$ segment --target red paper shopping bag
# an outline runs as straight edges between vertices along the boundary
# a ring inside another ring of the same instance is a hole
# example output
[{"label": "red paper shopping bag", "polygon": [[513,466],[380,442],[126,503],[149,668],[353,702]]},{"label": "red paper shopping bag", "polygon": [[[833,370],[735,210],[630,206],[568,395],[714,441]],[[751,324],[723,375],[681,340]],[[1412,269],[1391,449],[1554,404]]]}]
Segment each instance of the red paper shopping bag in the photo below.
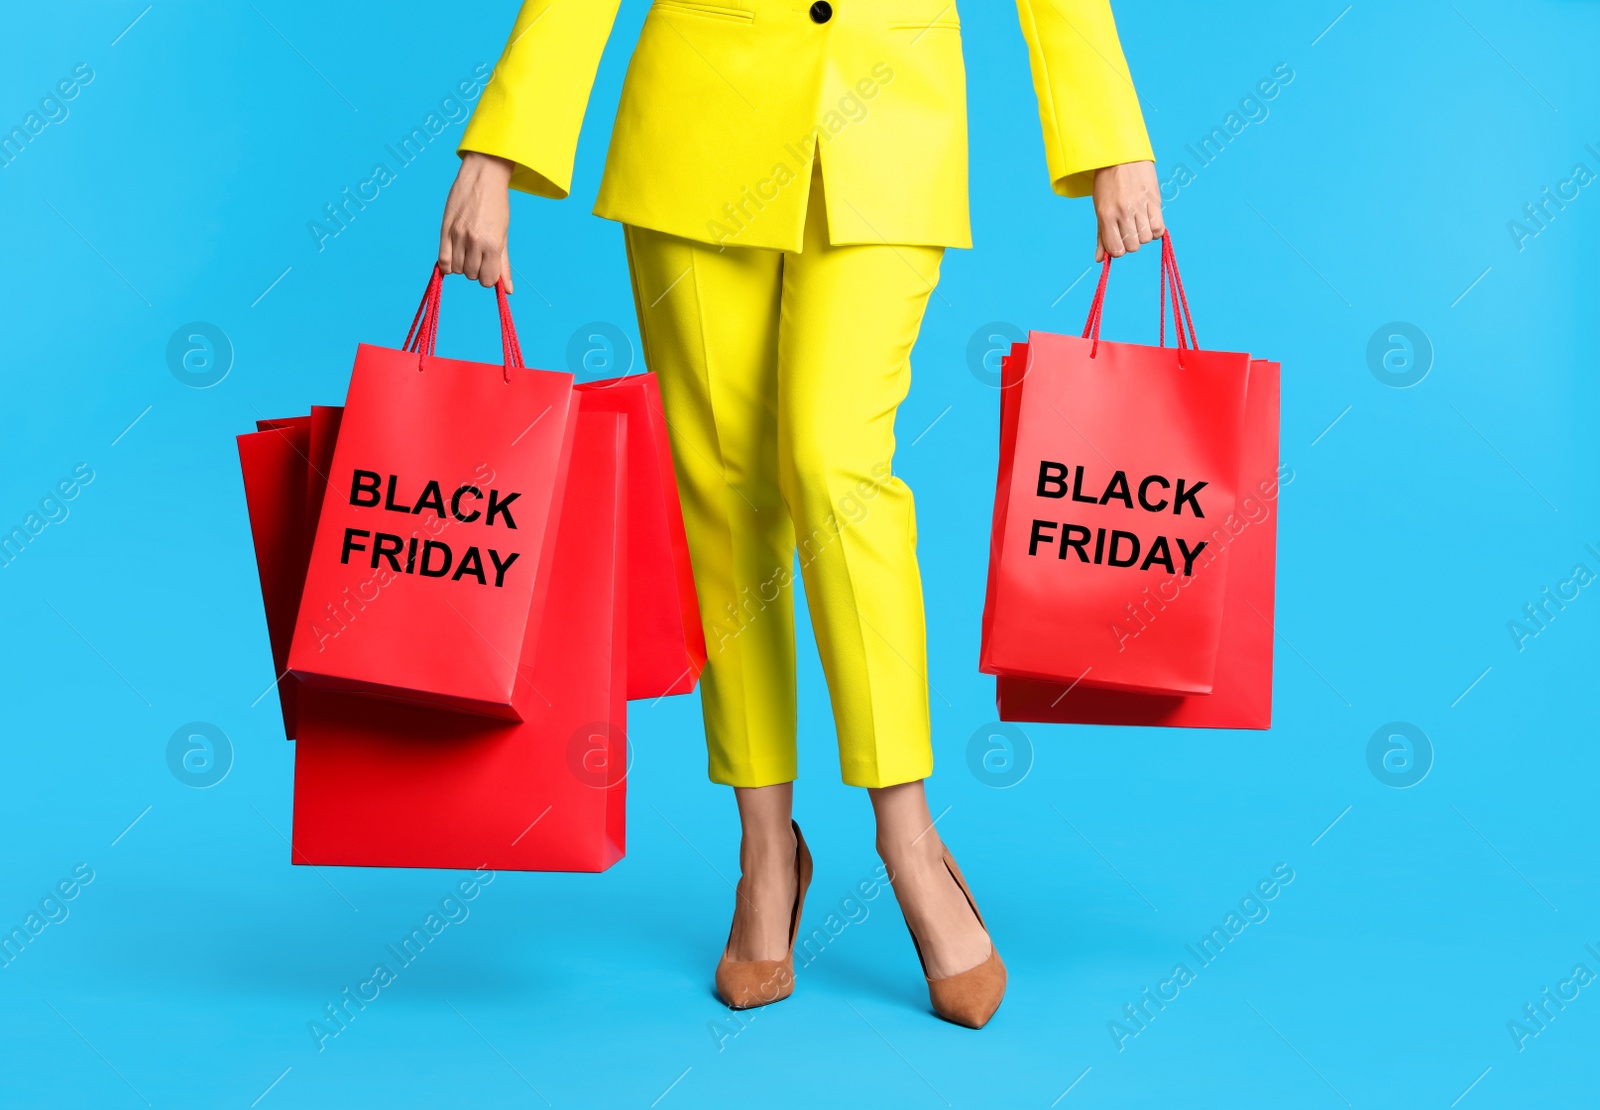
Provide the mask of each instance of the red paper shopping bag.
[{"label": "red paper shopping bag", "polygon": [[258,431],[236,437],[274,667],[275,684],[287,738],[293,739],[296,726],[296,681],[286,674],[291,636],[304,582],[310,538],[304,511],[310,436],[309,417],[258,421]]},{"label": "red paper shopping bag", "polygon": [[572,375],[524,369],[503,288],[499,288],[504,366],[435,357],[441,277],[436,269],[403,351],[360,345],[332,456],[289,657],[290,671],[308,686],[353,692],[514,720],[517,660],[525,635],[535,635],[550,574],[550,533],[565,480],[573,408]]},{"label": "red paper shopping bag", "polygon": [[296,755],[292,861],[301,864],[584,871],[604,871],[625,852],[626,732],[626,577],[619,572],[625,553],[625,416],[586,412],[577,419],[568,487],[555,537],[551,584],[538,637],[529,640],[518,684],[522,721],[505,721],[317,689],[304,690]]},{"label": "red paper shopping bag", "polygon": [[[1207,694],[1212,690],[1229,566],[1226,549],[1213,536],[1235,507],[1241,465],[1249,354],[1198,350],[1190,321],[1177,310],[1186,303],[1167,239],[1163,239],[1163,292],[1170,276],[1180,329],[1177,348],[1153,347],[1099,340],[1099,322],[1111,263],[1107,257],[1082,339],[1036,332],[1003,363],[1002,435],[980,669],[988,673],[1155,693]],[[1158,584],[1175,576],[1185,582],[1182,603],[1169,606],[1159,620],[1142,626],[1137,618]]]},{"label": "red paper shopping bag", "polygon": [[[1245,418],[1245,450],[1236,509],[1213,535],[1213,542],[1226,546],[1230,563],[1214,683],[1210,695],[1170,696],[1092,688],[1087,682],[1075,684],[1001,676],[996,684],[1000,720],[1009,721],[1252,729],[1271,728],[1276,541],[1281,476],[1279,469],[1279,363],[1257,360],[1252,362]],[[1139,634],[1165,619],[1170,610],[1187,603],[1186,590],[1196,580],[1173,576],[1158,582],[1136,619]]]},{"label": "red paper shopping bag", "polygon": [[[705,663],[706,654],[673,463],[655,375],[647,373],[577,385],[580,411],[613,411],[628,416],[627,474],[629,483],[626,570],[630,598],[627,639],[629,699],[652,698],[691,692]],[[308,466],[307,510],[314,527],[323,499],[343,408],[313,405]]]},{"label": "red paper shopping bag", "polygon": [[652,372],[577,385],[582,411],[614,411],[628,415],[628,466],[628,697],[632,700],[692,692],[706,660],[706,649],[690,561],[679,495],[657,380]]}]

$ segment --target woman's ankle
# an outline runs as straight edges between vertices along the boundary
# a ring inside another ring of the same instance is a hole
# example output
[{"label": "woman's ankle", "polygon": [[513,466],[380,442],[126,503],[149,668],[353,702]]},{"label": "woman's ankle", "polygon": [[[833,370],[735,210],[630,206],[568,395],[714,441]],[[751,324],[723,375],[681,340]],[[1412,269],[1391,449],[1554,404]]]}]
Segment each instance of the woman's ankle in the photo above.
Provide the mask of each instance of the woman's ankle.
[{"label": "woman's ankle", "polygon": [[936,831],[929,828],[922,836],[903,839],[890,838],[880,833],[876,842],[876,848],[880,858],[888,869],[891,879],[897,874],[919,875],[943,869],[944,846]]},{"label": "woman's ankle", "polygon": [[783,868],[792,868],[797,848],[797,841],[792,826],[786,825],[779,830],[747,828],[743,830],[740,847],[740,869],[745,873],[760,872],[782,864]]}]

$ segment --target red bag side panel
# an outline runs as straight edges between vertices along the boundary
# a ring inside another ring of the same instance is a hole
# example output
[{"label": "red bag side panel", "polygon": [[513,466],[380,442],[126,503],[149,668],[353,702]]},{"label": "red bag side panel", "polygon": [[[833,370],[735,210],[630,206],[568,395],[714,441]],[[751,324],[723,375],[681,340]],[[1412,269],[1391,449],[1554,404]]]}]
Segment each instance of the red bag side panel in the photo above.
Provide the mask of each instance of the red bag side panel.
[{"label": "red bag side panel", "polygon": [[308,417],[257,422],[264,430],[237,437],[241,468],[285,734],[291,741],[295,737],[298,684],[286,671],[295,618],[304,582],[309,543],[303,511],[310,429]]},{"label": "red bag side panel", "polygon": [[310,418],[310,449],[308,454],[307,521],[308,534],[314,535],[328,486],[328,479],[343,413],[343,406],[312,406]]},{"label": "red bag side panel", "polygon": [[577,388],[582,411],[614,411],[628,415],[628,575],[630,582],[628,645],[629,699],[654,698],[693,691],[705,663],[706,650],[671,450],[655,374],[645,373],[580,384]]}]

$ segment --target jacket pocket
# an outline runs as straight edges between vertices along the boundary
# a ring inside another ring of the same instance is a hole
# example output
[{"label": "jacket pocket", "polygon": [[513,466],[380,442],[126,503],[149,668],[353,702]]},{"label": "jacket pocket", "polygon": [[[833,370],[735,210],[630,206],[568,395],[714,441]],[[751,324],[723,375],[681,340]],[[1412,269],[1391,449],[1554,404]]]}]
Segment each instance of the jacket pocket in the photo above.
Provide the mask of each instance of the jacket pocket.
[{"label": "jacket pocket", "polygon": [[651,10],[667,13],[691,15],[730,22],[747,24],[753,22],[755,16],[753,12],[723,4],[700,3],[689,0],[655,0]]}]

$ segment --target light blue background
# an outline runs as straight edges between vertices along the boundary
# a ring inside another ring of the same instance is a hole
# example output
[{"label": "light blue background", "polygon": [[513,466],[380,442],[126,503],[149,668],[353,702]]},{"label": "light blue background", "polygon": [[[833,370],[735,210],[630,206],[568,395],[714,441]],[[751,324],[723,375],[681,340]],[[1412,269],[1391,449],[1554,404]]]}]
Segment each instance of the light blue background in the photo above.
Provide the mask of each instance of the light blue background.
[{"label": "light blue background", "polygon": [[[1165,179],[1181,160],[1198,174],[1167,209],[1203,343],[1282,360],[1284,456],[1275,728],[1269,734],[1025,726],[1024,781],[1002,790],[968,762],[994,718],[991,680],[975,672],[998,399],[968,366],[968,340],[989,321],[1062,332],[1080,327],[1090,295],[1091,207],[1050,195],[1024,48],[1010,4],[967,2],[975,251],[950,253],[923,332],[896,465],[918,494],[938,766],[929,791],[1012,971],[1010,996],[980,1034],[932,1019],[912,948],[889,897],[873,900],[802,975],[794,999],[736,1021],[710,993],[738,864],[732,799],[706,782],[696,698],[634,706],[629,858],[603,876],[501,874],[412,968],[320,1053],[307,1025],[427,915],[460,875],[289,866],[292,758],[266,687],[272,677],[233,439],[258,419],[340,401],[356,342],[397,343],[427,279],[458,123],[320,252],[306,225],[502,45],[516,5],[199,3],[76,2],[0,15],[0,125],[15,126],[80,62],[96,76],[0,175],[4,231],[0,523],[9,532],[80,462],[96,477],[0,576],[5,700],[0,926],[9,931],[79,862],[96,878],[0,976],[0,1102],[7,1106],[720,1106],[1014,1106],[1575,1107],[1599,1100],[1600,983],[1588,987],[1520,1051],[1506,1024],[1581,964],[1600,973],[1593,714],[1600,589],[1588,587],[1519,652],[1506,624],[1583,564],[1600,573],[1593,425],[1600,186],[1588,186],[1520,249],[1507,224],[1581,162],[1600,173],[1593,50],[1600,20],[1593,3],[1196,4],[1127,0],[1118,17]],[[561,368],[580,325],[608,321],[637,339],[619,229],[589,215],[628,52],[647,5],[627,0],[591,101],[570,202],[513,201],[516,311],[529,364]],[[866,799],[839,784],[824,686],[806,638],[798,815],[818,856],[806,927],[817,926],[876,865]],[[1120,1052],[1109,1024],[1280,862],[1296,875],[1258,922]],[[192,320],[216,324],[234,351],[230,373],[209,390],[182,385],[168,369],[168,338]],[[191,720],[222,728],[234,758],[225,780],[196,790],[168,769],[168,736]],[[1434,750],[1426,779],[1398,790],[1368,768],[1368,737],[1394,720],[1420,727]],[[1105,333],[1141,341],[1154,329],[1155,258],[1148,252],[1116,271]],[[1421,328],[1433,353],[1421,384],[1393,389],[1369,369],[1368,339],[1395,320]],[[451,284],[441,351],[497,359],[491,297]],[[1186,152],[1281,62],[1295,77],[1207,168]]]}]

